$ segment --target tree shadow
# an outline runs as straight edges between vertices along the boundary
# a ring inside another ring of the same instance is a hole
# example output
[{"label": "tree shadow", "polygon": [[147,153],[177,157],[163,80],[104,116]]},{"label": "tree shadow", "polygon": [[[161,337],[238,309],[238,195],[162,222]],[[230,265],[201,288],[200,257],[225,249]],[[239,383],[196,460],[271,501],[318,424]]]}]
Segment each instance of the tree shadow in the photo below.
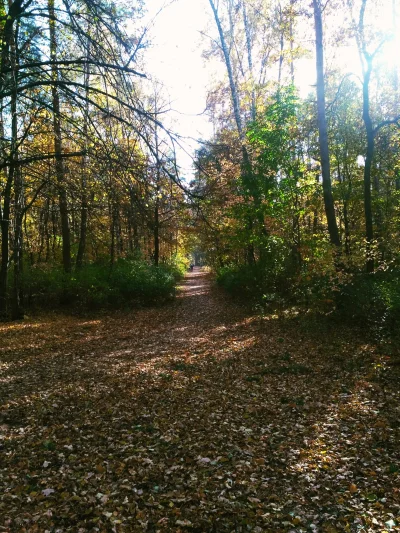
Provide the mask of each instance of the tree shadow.
[{"label": "tree shadow", "polygon": [[[10,349],[2,379],[13,379],[13,383],[2,382],[4,475],[0,488],[6,488],[6,514],[11,532],[32,526],[34,516],[40,531],[48,528],[49,517],[44,510],[50,506],[54,526],[77,532],[78,528],[112,530],[112,520],[120,520],[128,531],[178,531],[187,520],[193,531],[346,531],[379,530],[399,503],[398,479],[399,451],[396,441],[399,437],[398,389],[387,384],[382,356],[345,326],[311,323],[301,318],[254,317],[211,288],[211,280],[194,271],[176,303],[168,307],[136,311],[128,315],[116,313],[94,322],[77,319],[47,321],[35,330],[55,341],[36,344],[28,329],[21,335],[19,349]],[[46,498],[40,491],[50,487],[56,491]]]}]

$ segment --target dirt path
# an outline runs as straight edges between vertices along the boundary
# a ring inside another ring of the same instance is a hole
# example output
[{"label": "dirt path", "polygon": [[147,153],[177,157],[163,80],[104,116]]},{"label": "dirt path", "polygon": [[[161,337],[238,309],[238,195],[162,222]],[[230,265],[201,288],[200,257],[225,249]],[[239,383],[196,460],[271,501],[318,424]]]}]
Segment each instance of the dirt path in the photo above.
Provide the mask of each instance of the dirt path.
[{"label": "dirt path", "polygon": [[158,308],[112,314],[92,320],[58,315],[0,327],[1,397],[0,418],[0,532],[116,532],[157,531],[274,532],[397,531],[400,505],[399,394],[395,374],[386,375],[378,365],[389,362],[371,346],[357,340],[349,329],[331,327],[317,332],[306,328],[301,320],[251,316],[216,290],[206,273],[198,269],[188,275],[174,303]]}]

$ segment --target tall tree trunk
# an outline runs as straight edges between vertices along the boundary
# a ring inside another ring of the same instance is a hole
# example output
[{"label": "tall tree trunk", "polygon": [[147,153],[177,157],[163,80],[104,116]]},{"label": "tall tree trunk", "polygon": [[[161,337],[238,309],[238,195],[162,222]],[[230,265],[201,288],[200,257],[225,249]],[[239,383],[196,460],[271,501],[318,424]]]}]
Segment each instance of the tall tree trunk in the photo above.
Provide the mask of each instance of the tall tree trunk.
[{"label": "tall tree trunk", "polygon": [[[317,234],[318,230],[319,222],[318,212],[317,205],[317,200],[315,197],[315,206],[313,214],[313,223],[312,230],[313,234]],[[319,188],[319,175],[318,172],[315,176],[316,188],[315,196],[316,195]]]},{"label": "tall tree trunk", "polygon": [[374,236],[373,227],[372,201],[371,182],[371,172],[374,153],[374,143],[375,137],[374,130],[370,113],[369,85],[372,69],[372,60],[365,51],[364,55],[367,63],[367,67],[364,73],[363,86],[363,118],[367,140],[367,145],[364,172],[364,209],[365,217],[366,239],[366,271],[370,273],[374,271],[374,259],[372,253],[372,245]]},{"label": "tall tree trunk", "polygon": [[24,317],[23,300],[23,290],[21,284],[21,278],[23,262],[23,186],[23,182],[21,172],[21,168],[15,168],[14,174],[15,213],[14,214],[15,220],[14,239],[13,254],[14,274],[12,300],[12,319],[17,320]]},{"label": "tall tree trunk", "polygon": [[[0,282],[0,320],[5,320],[7,317],[7,290],[9,259],[9,249],[10,245],[9,240],[10,216],[11,197],[13,182],[13,173],[12,169],[13,165],[11,163],[11,167],[4,169],[5,179],[5,185],[0,200],[1,249]],[[1,34],[1,66],[6,65],[9,61],[9,55],[10,43],[13,37],[14,29],[14,19],[10,16],[10,9]],[[2,138],[5,138],[3,110],[3,99],[0,100],[0,133]],[[2,74],[0,78],[0,89],[4,89],[8,81],[8,75]],[[2,148],[1,154],[3,161],[10,156]],[[21,0],[18,3],[21,5]],[[3,203],[1,206],[1,199]]]},{"label": "tall tree trunk", "polygon": [[233,71],[229,52],[222,27],[218,12],[214,3],[214,0],[209,0],[210,5],[213,12],[219,35],[222,50],[228,75],[231,95],[235,120],[239,137],[242,142],[244,141],[244,134],[240,112],[239,98],[233,74]]},{"label": "tall tree trunk", "polygon": [[290,0],[290,20],[289,27],[290,49],[290,62],[291,82],[294,87],[295,79],[294,69],[293,44],[294,38],[293,34],[294,14],[295,13],[293,13],[295,0]]},{"label": "tall tree trunk", "polygon": [[284,26],[282,8],[281,4],[279,4],[279,16],[280,38],[280,53],[279,58],[278,79],[278,87],[280,88],[281,84],[282,70],[283,66],[284,54],[283,55],[284,49]]},{"label": "tall tree trunk", "polygon": [[314,17],[315,25],[316,49],[317,87],[317,108],[319,135],[319,147],[321,163],[324,203],[328,226],[328,229],[331,243],[339,248],[341,244],[335,213],[331,182],[330,162],[327,127],[325,108],[325,96],[324,63],[323,30],[321,8],[318,0],[313,0]]},{"label": "tall tree trunk", "polygon": [[139,222],[138,217],[136,214],[135,204],[136,196],[133,187],[130,187],[129,191],[130,199],[130,204],[129,215],[132,227],[133,235],[133,251],[137,253],[140,251],[140,245],[138,227]]},{"label": "tall tree trunk", "polygon": [[[399,59],[397,54],[394,67],[393,85],[396,101],[395,113],[398,114],[399,109],[400,105],[399,96]],[[396,5],[397,0],[392,0],[392,23],[393,21],[392,29],[394,37],[399,44],[398,29],[397,16],[398,16],[397,12]]]},{"label": "tall tree trunk", "polygon": [[[10,169],[4,169],[5,186],[2,192],[2,199],[0,198],[0,217],[1,239],[1,253],[0,276],[0,320],[4,320],[7,316],[7,290],[8,272],[9,250],[9,223],[10,211],[11,193],[13,180],[8,171]],[[2,138],[5,137],[2,107],[3,109],[3,99],[0,102],[0,133]],[[6,155],[2,148],[1,153],[2,159],[5,159]],[[3,199],[3,206],[1,203]]]},{"label": "tall tree trunk", "polygon": [[[228,75],[232,103],[237,130],[241,144],[242,154],[242,181],[248,192],[251,196],[255,206],[257,224],[262,235],[266,235],[266,230],[261,206],[261,202],[257,184],[253,177],[251,160],[245,143],[245,134],[240,113],[240,104],[238,92],[234,78],[231,60],[225,37],[217,9],[213,0],[209,0],[210,5],[212,10],[219,34],[221,47],[223,54]],[[254,263],[255,254],[253,244],[249,243],[246,255],[250,264]],[[249,232],[252,233],[254,230],[254,222],[251,216],[247,222]],[[259,251],[263,255],[263,249]]]},{"label": "tall tree trunk", "polygon": [[[65,272],[70,272],[72,268],[71,257],[70,224],[69,226],[67,194],[65,184],[65,175],[62,154],[61,119],[59,91],[55,83],[52,88],[53,123],[54,137],[55,167],[58,190],[60,217],[61,222],[63,267]],[[50,54],[51,60],[56,61],[57,55],[56,20],[55,14],[54,0],[48,0],[50,40]],[[53,63],[51,69],[52,81],[57,82],[59,78],[58,66]]]},{"label": "tall tree trunk", "polygon": [[159,265],[160,246],[160,214],[159,210],[160,206],[160,201],[159,197],[161,188],[161,183],[160,154],[159,145],[158,128],[157,124],[158,116],[159,108],[158,110],[157,90],[156,88],[155,99],[155,120],[156,120],[154,133],[155,141],[156,169],[156,174],[155,178],[156,180],[155,195],[154,218],[153,234],[154,250],[154,265],[157,266]]},{"label": "tall tree trunk", "polygon": [[115,240],[116,218],[116,207],[114,199],[109,199],[109,217],[111,222],[110,225],[110,238],[111,236],[110,243],[110,268],[112,268],[115,262]]},{"label": "tall tree trunk", "polygon": [[76,266],[78,269],[82,268],[84,261],[86,250],[87,236],[88,214],[88,207],[87,184],[86,174],[87,172],[87,165],[86,156],[84,156],[85,161],[82,166],[81,187],[81,208],[80,227],[80,231],[78,248],[76,262]]},{"label": "tall tree trunk", "polygon": [[124,249],[124,243],[122,229],[121,218],[120,207],[118,204],[117,208],[116,229],[116,238],[117,254],[118,258],[122,256]]},{"label": "tall tree trunk", "polygon": [[[395,106],[395,114],[398,115],[400,108],[400,103],[399,80],[399,66],[400,64],[398,56],[397,56],[394,67],[393,82],[393,87],[396,105]],[[392,28],[393,34],[398,43],[400,42],[398,35],[398,21],[397,19],[398,15],[396,7],[397,0],[392,0],[392,16],[393,24]],[[400,169],[395,169],[395,185],[396,191],[400,191]]]},{"label": "tall tree trunk", "polygon": [[154,265],[157,266],[159,265],[160,250],[159,221],[159,201],[157,197],[156,200],[154,212],[154,227],[153,231],[154,243]]},{"label": "tall tree trunk", "polygon": [[366,48],[364,33],[364,18],[367,2],[367,0],[362,0],[360,10],[358,26],[358,31],[356,35],[357,44],[362,64],[363,76],[363,81],[362,92],[363,96],[362,115],[365,127],[367,144],[364,171],[364,205],[365,225],[366,247],[366,271],[371,274],[374,270],[374,260],[372,247],[374,236],[372,206],[371,173],[374,154],[375,132],[370,112],[370,103],[369,86],[372,73],[373,63],[373,55],[369,54]]},{"label": "tall tree trunk", "polygon": [[9,251],[9,238],[10,216],[11,193],[13,181],[13,166],[10,166],[7,173],[6,185],[3,192],[3,207],[0,214],[1,230],[1,256],[0,279],[0,319],[3,320],[7,317],[7,291],[8,273]]},{"label": "tall tree trunk", "polygon": [[[10,82],[12,87],[11,102],[11,142],[9,158],[10,162],[8,169],[5,187],[3,193],[3,208],[0,212],[1,232],[2,237],[0,279],[0,318],[4,319],[8,317],[7,308],[7,292],[10,242],[9,244],[9,234],[11,211],[11,197],[13,185],[15,189],[15,208],[14,212],[15,222],[14,226],[15,234],[13,251],[14,255],[14,273],[12,318],[20,318],[19,301],[20,293],[19,276],[22,263],[22,233],[21,196],[20,179],[18,165],[18,141],[17,92],[18,80],[16,35],[17,29],[14,28],[14,17],[10,14],[16,9],[15,17],[21,10],[21,2],[16,2],[10,6],[9,13],[3,30],[2,43],[1,65],[9,64],[11,68]],[[3,116],[1,118],[1,134],[4,139]],[[1,82],[2,86],[6,82],[5,75],[1,75]]]},{"label": "tall tree trunk", "polygon": [[[81,207],[80,230],[80,235],[76,263],[77,269],[82,268],[86,250],[87,233],[88,213],[87,175],[88,169],[88,162],[89,164],[87,153],[82,158],[81,191]],[[90,44],[89,35],[87,37],[86,50],[86,55],[87,63],[84,69],[84,83],[86,87],[83,131],[85,152],[88,150],[88,135],[89,113],[89,95],[90,69],[89,65],[90,53]],[[87,30],[89,34],[89,22]]]},{"label": "tall tree trunk", "polygon": [[[343,215],[344,235],[345,237],[344,242],[345,254],[349,257],[351,253],[350,242],[350,230],[348,208],[348,199],[350,195],[347,190],[343,195]],[[337,171],[338,179],[344,191],[344,185],[347,181],[345,176],[346,176],[345,171],[342,173],[339,161],[340,155],[336,154],[336,158],[338,162],[337,165]]]},{"label": "tall tree trunk", "polygon": [[242,6],[244,29],[245,29],[246,43],[248,66],[250,76],[251,90],[251,116],[253,121],[257,120],[256,119],[256,101],[254,84],[253,69],[252,47],[251,42],[251,33],[247,15],[246,4],[243,0]]},{"label": "tall tree trunk", "polygon": [[[78,269],[82,268],[84,260],[86,249],[87,233],[88,211],[88,204],[86,190],[87,183],[86,182],[86,176],[82,174],[81,185],[81,209],[80,230],[80,234],[76,261],[76,265]],[[81,170],[85,173],[86,171],[86,167]]]},{"label": "tall tree trunk", "polygon": [[11,113],[12,117],[11,122],[12,148],[12,166],[14,185],[14,236],[13,257],[14,273],[12,297],[12,319],[15,320],[22,318],[24,314],[23,305],[23,297],[21,283],[23,244],[23,231],[22,227],[23,219],[23,185],[21,169],[18,165],[18,111],[17,106],[18,68],[18,54],[17,50],[18,30],[19,26],[17,22],[13,40],[10,48],[11,52],[11,61],[13,81],[13,93],[11,97]]}]

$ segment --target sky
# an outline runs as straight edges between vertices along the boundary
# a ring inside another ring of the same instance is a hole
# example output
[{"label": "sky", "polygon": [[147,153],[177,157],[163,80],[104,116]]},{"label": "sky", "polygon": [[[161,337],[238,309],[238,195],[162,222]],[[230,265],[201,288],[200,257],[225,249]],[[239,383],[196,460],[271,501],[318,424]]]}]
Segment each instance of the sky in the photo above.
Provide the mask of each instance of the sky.
[{"label": "sky", "polygon": [[[209,5],[207,0],[175,0],[162,11],[156,18],[151,30],[151,37],[152,45],[146,53],[146,70],[163,84],[163,93],[170,99],[172,111],[168,114],[167,125],[186,139],[181,142],[192,155],[197,144],[193,139],[206,139],[212,137],[212,126],[207,117],[203,114],[206,106],[207,87],[212,83],[212,68],[206,64],[202,57],[201,52],[204,46],[204,39],[200,34],[207,26],[209,19]],[[192,158],[182,150],[178,154],[178,161],[183,173],[191,173]],[[148,12],[147,19],[151,20],[158,11],[169,0],[149,0],[147,4]]]}]

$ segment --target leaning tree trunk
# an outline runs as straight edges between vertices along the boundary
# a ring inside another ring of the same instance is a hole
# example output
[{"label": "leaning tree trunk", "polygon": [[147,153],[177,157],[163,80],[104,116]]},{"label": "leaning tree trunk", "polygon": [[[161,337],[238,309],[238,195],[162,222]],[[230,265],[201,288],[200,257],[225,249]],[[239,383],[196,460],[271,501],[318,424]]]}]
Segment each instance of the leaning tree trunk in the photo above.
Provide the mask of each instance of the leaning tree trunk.
[{"label": "leaning tree trunk", "polygon": [[228,75],[233,108],[235,120],[239,137],[242,142],[244,141],[244,135],[241,118],[240,111],[239,98],[233,74],[233,71],[230,57],[229,52],[222,27],[218,12],[213,0],[209,0],[210,5],[213,12],[219,35],[223,54]]},{"label": "leaning tree trunk", "polygon": [[314,17],[315,25],[316,49],[317,87],[317,109],[319,136],[319,146],[322,174],[324,203],[328,226],[329,235],[331,243],[339,248],[341,244],[335,213],[331,182],[330,165],[327,125],[325,109],[325,92],[324,69],[324,58],[323,35],[322,19],[321,8],[318,0],[313,0]]},{"label": "leaning tree trunk", "polygon": [[[242,170],[241,174],[243,183],[248,192],[251,196],[256,208],[256,219],[262,235],[266,236],[266,231],[260,197],[257,184],[253,178],[252,166],[248,151],[245,142],[245,134],[240,113],[240,104],[238,92],[234,78],[232,65],[229,52],[224,33],[214,0],[209,0],[219,34],[221,47],[223,54],[228,76],[235,121],[241,145],[242,155]],[[255,262],[254,248],[253,244],[249,244],[247,252],[248,261],[250,264]],[[250,216],[247,224],[249,232],[254,232],[254,221]],[[260,256],[263,255],[264,250],[260,248]]]}]

